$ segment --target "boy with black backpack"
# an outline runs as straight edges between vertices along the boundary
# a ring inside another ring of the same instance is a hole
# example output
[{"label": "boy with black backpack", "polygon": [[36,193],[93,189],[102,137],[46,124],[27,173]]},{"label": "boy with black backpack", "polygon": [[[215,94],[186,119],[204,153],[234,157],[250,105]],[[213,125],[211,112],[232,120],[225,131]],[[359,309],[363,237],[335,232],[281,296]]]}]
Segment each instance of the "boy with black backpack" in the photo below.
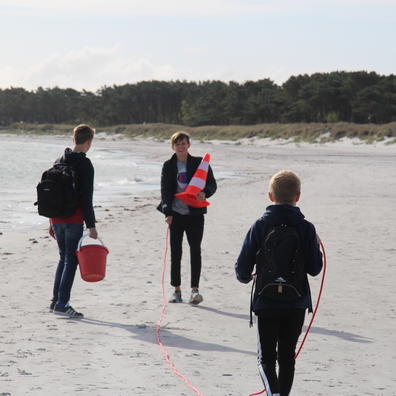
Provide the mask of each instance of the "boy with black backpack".
[{"label": "boy with black backpack", "polygon": [[[268,197],[274,204],[267,207],[264,215],[253,224],[245,239],[235,267],[237,279],[243,283],[248,283],[254,278],[256,284],[251,308],[257,316],[258,332],[258,368],[268,396],[286,396],[290,393],[294,377],[295,353],[298,338],[301,333],[306,309],[312,313],[312,303],[307,274],[314,276],[319,274],[322,269],[322,256],[319,245],[319,239],[313,225],[305,219],[296,204],[300,197],[301,182],[297,175],[290,171],[285,170],[277,173],[270,179]],[[252,275],[255,266],[257,275]],[[278,362],[279,369],[277,374],[276,362]]]},{"label": "boy with black backpack", "polygon": [[78,262],[76,254],[78,243],[83,233],[84,221],[89,232],[90,237],[96,239],[98,235],[95,225],[96,221],[93,205],[94,167],[86,155],[91,146],[95,131],[87,125],[81,124],[74,128],[73,133],[74,149],[66,148],[63,155],[55,161],[54,166],[42,174],[42,178],[37,187],[37,202],[39,214],[50,218],[49,234],[57,241],[60,257],[55,276],[53,291],[53,296],[50,306],[50,310],[57,314],[68,316],[72,318],[82,318],[83,314],[75,310],[69,303],[70,295]]}]

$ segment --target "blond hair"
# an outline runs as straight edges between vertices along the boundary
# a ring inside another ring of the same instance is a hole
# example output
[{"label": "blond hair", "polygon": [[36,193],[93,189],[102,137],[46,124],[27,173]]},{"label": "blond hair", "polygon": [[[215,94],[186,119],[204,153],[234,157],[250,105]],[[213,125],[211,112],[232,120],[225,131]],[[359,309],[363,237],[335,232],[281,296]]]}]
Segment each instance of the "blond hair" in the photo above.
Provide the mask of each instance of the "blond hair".
[{"label": "blond hair", "polygon": [[184,139],[188,140],[187,141],[187,143],[190,143],[190,136],[187,132],[183,131],[178,131],[172,135],[170,140],[172,146]]},{"label": "blond hair", "polygon": [[295,203],[296,197],[300,193],[301,189],[301,182],[298,176],[293,172],[289,170],[283,170],[273,175],[269,183],[269,191],[272,195],[275,202],[282,204],[291,204]]},{"label": "blond hair", "polygon": [[93,139],[95,133],[95,129],[91,128],[89,125],[85,124],[80,124],[73,129],[73,137],[76,144],[84,144],[84,143]]}]

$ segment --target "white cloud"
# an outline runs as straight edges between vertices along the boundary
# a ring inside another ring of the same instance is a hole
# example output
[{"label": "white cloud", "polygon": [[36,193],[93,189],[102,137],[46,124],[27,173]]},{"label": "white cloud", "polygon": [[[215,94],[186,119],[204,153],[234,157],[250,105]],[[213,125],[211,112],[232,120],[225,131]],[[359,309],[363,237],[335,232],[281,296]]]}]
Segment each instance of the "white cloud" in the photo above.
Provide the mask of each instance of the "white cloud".
[{"label": "white cloud", "polygon": [[63,53],[54,53],[35,64],[16,67],[7,66],[0,68],[0,87],[23,87],[29,90],[35,89],[40,86],[46,88],[57,86],[61,88],[73,88],[79,90],[85,89],[93,92],[104,86],[121,85],[146,80],[188,80],[192,81],[215,80],[243,82],[247,80],[256,80],[262,78],[271,78],[277,83],[281,83],[289,77],[291,71],[272,68],[256,70],[251,68],[242,70],[238,67],[220,66],[202,67],[203,65],[182,70],[176,65],[164,63],[159,64],[146,57],[137,57],[125,53],[122,46],[118,45],[110,48],[94,48],[86,47]]},{"label": "white cloud", "polygon": [[176,79],[176,72],[170,64],[154,64],[149,58],[137,58],[123,53],[121,47],[116,46],[111,48],[83,48],[69,52],[52,54],[38,63],[31,66],[18,67],[14,68],[9,66],[3,67],[0,71],[0,86],[5,87],[14,86],[22,86],[28,89],[34,89],[39,86],[46,87],[55,87],[95,90],[105,85],[110,86],[114,84],[118,85],[145,80],[167,80]]}]

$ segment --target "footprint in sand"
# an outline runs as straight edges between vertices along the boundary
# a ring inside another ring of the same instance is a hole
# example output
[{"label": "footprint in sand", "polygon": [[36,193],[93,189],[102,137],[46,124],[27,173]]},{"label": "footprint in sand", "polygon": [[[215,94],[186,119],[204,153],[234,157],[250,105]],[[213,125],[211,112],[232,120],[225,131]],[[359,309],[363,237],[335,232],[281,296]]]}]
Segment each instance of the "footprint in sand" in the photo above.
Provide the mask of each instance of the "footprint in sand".
[{"label": "footprint in sand", "polygon": [[32,375],[32,373],[30,373],[24,370],[17,368],[18,373],[21,375]]}]

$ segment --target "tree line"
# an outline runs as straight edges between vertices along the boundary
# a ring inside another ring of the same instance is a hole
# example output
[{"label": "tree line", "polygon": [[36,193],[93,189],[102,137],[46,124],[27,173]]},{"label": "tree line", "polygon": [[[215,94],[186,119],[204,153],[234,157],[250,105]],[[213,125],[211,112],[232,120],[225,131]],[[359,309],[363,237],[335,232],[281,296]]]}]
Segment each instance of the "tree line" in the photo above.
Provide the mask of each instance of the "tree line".
[{"label": "tree line", "polygon": [[246,125],[266,123],[335,122],[373,123],[380,124],[396,121],[396,75],[383,76],[373,72],[360,71],[354,72],[337,71],[329,73],[320,73],[293,76],[280,86],[269,79],[240,83],[236,82],[210,81],[195,82],[183,81],[144,81],[136,83],[102,88],[94,93],[84,90],[53,88],[41,88],[31,91],[21,88],[0,89],[0,125],[5,126],[20,122],[32,123],[69,124],[87,122],[102,126],[125,124],[156,123],[181,124],[193,126],[208,125]]}]

